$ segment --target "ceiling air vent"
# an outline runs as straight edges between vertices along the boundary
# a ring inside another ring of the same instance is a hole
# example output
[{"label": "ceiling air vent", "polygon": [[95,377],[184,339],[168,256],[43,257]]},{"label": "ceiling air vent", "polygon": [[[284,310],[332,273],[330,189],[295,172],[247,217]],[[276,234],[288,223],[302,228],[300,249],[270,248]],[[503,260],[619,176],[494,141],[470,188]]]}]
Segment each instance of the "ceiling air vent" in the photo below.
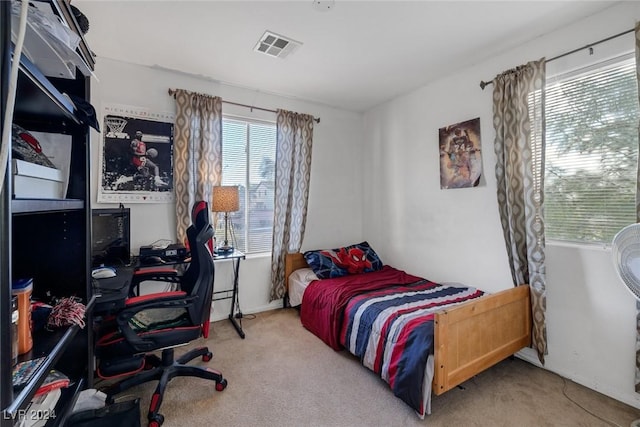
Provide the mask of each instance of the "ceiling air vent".
[{"label": "ceiling air vent", "polygon": [[259,42],[255,46],[254,50],[273,57],[284,58],[298,48],[302,43],[266,30]]}]

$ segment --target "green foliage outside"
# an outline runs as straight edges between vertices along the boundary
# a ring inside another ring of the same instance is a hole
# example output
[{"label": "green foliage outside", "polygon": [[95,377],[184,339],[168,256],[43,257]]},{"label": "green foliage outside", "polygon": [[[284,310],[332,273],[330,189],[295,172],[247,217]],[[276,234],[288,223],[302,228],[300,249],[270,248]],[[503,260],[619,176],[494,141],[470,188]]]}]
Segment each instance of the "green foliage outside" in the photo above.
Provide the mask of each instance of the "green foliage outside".
[{"label": "green foliage outside", "polygon": [[550,239],[592,243],[610,243],[615,234],[623,227],[636,221],[635,197],[638,150],[638,125],[639,113],[635,63],[631,62],[606,70],[567,79],[556,85],[548,84],[546,96],[546,142],[544,195],[546,236]]}]

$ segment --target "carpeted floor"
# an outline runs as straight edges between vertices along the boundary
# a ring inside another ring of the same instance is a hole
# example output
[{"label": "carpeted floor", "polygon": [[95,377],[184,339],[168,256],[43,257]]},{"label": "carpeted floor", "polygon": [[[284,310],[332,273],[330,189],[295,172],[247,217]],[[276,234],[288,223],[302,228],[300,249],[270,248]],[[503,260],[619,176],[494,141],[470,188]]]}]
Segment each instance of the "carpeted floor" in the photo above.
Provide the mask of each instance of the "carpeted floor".
[{"label": "carpeted floor", "polygon": [[[640,411],[516,358],[506,360],[441,396],[434,397],[432,414],[422,420],[403,402],[393,395],[387,384],[346,353],[333,351],[301,325],[297,311],[293,309],[282,309],[245,317],[242,322],[246,335],[244,340],[239,337],[228,320],[213,323],[210,336],[176,350],[179,355],[191,347],[206,344],[214,353],[213,360],[206,365],[222,372],[230,384],[225,391],[217,392],[212,382],[194,378],[176,378],[169,383],[160,412],[165,416],[165,427],[185,426],[444,426],[629,426],[632,421],[640,418]],[[146,413],[155,382],[137,387],[120,396],[119,400],[134,396],[141,396],[143,425],[146,425]],[[205,365],[201,360],[192,363]]]}]

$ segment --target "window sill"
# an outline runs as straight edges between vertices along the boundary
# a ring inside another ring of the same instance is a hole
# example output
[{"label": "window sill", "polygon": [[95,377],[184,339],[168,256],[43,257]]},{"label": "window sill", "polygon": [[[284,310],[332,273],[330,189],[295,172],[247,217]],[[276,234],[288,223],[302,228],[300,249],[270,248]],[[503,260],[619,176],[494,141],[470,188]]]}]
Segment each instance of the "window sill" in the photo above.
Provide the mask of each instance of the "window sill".
[{"label": "window sill", "polygon": [[574,242],[558,240],[548,239],[546,241],[546,246],[557,247],[562,247],[578,249],[585,250],[591,250],[609,252],[611,251],[611,243],[594,243]]},{"label": "window sill", "polygon": [[246,259],[248,260],[252,259],[271,258],[271,252],[259,252],[261,253],[256,253],[246,254]]}]

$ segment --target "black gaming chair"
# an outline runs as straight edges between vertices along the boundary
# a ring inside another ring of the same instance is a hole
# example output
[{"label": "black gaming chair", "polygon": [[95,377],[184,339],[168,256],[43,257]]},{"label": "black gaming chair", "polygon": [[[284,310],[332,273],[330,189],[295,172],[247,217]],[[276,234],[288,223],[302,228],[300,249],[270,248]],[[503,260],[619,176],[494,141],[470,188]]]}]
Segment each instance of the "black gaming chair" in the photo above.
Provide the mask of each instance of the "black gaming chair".
[{"label": "black gaming chair", "polygon": [[[96,356],[98,360],[97,375],[102,378],[110,379],[128,376],[124,380],[108,387],[105,391],[108,401],[113,401],[114,396],[136,385],[155,380],[159,381],[151,400],[148,414],[149,426],[160,426],[165,418],[158,413],[167,384],[174,376],[194,376],[215,381],[215,389],[222,392],[228,384],[221,373],[212,369],[185,365],[198,356],[205,361],[211,360],[212,354],[207,347],[199,347],[174,360],[174,347],[189,343],[207,332],[213,291],[214,265],[208,243],[214,234],[209,218],[208,203],[201,201],[195,204],[192,210],[192,225],[186,230],[191,254],[191,261],[186,271],[179,278],[179,290],[127,298],[125,307],[101,325],[96,346]],[[147,353],[162,349],[161,357]],[[137,284],[145,279],[138,274]],[[151,273],[150,278],[157,280],[157,276]]]}]

